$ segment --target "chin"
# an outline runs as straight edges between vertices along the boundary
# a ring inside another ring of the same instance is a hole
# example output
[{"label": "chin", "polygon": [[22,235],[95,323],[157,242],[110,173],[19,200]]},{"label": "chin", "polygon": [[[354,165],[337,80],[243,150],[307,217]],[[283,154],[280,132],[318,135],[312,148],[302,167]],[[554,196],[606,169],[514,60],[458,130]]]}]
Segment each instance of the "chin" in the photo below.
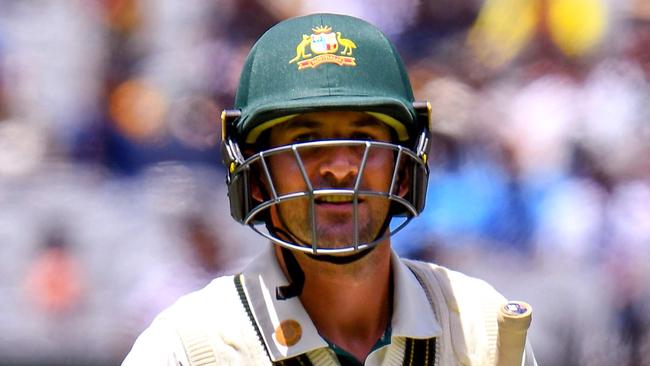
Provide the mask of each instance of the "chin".
[{"label": "chin", "polygon": [[[322,248],[330,248],[332,249],[348,247],[353,245],[354,238],[352,234],[353,230],[352,229],[348,229],[344,231],[322,233],[318,233],[317,237],[319,241],[318,246]],[[359,237],[359,244],[367,243],[373,240],[377,236],[372,236],[362,233],[361,233]],[[341,235],[340,232],[344,232],[351,233],[348,235]]]}]

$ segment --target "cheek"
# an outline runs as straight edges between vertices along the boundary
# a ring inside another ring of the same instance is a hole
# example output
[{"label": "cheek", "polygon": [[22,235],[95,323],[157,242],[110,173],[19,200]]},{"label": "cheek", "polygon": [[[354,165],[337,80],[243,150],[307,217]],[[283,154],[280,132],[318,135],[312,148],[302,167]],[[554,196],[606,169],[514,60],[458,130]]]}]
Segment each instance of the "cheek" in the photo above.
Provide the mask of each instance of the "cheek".
[{"label": "cheek", "polygon": [[305,184],[301,170],[295,158],[287,154],[281,154],[283,155],[274,156],[269,159],[268,165],[273,179],[273,183],[279,195],[303,191],[306,184]]},{"label": "cheek", "polygon": [[387,190],[390,184],[393,174],[394,161],[393,160],[393,153],[388,151],[379,151],[374,154],[371,154],[367,160],[362,179],[363,185],[376,188],[376,190],[385,191]]}]

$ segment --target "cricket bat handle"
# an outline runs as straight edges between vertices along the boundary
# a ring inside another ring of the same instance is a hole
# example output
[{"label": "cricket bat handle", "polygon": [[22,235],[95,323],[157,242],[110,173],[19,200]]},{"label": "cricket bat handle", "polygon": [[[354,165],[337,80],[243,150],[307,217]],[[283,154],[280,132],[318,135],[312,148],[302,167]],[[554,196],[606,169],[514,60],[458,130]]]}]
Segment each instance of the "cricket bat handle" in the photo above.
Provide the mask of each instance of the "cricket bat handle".
[{"label": "cricket bat handle", "polygon": [[527,331],[530,325],[532,318],[532,308],[528,303],[517,301],[511,301],[500,308],[498,315],[498,329],[496,366],[521,366],[526,342]]}]

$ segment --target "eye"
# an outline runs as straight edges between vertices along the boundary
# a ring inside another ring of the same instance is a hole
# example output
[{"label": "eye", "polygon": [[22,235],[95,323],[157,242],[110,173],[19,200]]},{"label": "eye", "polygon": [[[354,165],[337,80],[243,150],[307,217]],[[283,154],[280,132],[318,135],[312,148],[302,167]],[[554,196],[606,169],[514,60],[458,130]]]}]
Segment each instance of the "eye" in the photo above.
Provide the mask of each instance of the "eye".
[{"label": "eye", "polygon": [[298,134],[291,138],[291,143],[297,143],[313,141],[317,139],[317,135],[311,132],[305,132],[307,133],[302,133]]},{"label": "eye", "polygon": [[356,140],[372,141],[377,140],[374,136],[368,133],[362,132],[356,132],[351,135],[351,139]]}]

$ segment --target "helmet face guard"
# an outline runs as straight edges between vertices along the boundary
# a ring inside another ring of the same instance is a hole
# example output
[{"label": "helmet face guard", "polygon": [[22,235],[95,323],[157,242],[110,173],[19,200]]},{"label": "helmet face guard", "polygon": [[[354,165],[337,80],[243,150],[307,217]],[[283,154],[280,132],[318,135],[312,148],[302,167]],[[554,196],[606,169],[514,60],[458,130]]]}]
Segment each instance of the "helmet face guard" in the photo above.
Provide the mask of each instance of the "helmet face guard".
[{"label": "helmet face guard", "polygon": [[[428,176],[427,155],[430,143],[428,103],[416,102],[414,106],[418,116],[419,134],[403,145],[385,142],[358,140],[324,140],[304,142],[266,149],[245,158],[239,145],[235,126],[240,114],[237,110],[227,110],[222,114],[223,130],[223,159],[228,171],[227,181],[232,215],[238,222],[248,225],[255,231],[277,244],[291,249],[318,255],[342,255],[362,251],[373,247],[400,230],[424,209]],[[307,163],[323,155],[329,149],[343,150],[356,166],[355,175],[343,185],[329,184],[309,175]],[[324,224],[319,220],[318,205],[325,199],[348,203],[349,211],[345,213],[351,222],[351,233],[342,234],[346,242],[333,245],[322,238],[319,229]],[[298,207],[300,220],[305,228],[301,236],[291,232],[284,221],[280,231],[271,222],[271,211],[282,212],[284,207]],[[365,219],[384,223],[367,230],[361,215],[362,205],[371,202],[386,208],[383,213],[386,217]],[[278,184],[278,175],[287,173],[274,167],[277,160],[281,160],[294,171],[299,182],[294,182],[293,188],[287,189]],[[376,166],[377,162],[383,163],[382,169],[393,169],[386,182],[371,184],[369,180],[369,166]]]}]

